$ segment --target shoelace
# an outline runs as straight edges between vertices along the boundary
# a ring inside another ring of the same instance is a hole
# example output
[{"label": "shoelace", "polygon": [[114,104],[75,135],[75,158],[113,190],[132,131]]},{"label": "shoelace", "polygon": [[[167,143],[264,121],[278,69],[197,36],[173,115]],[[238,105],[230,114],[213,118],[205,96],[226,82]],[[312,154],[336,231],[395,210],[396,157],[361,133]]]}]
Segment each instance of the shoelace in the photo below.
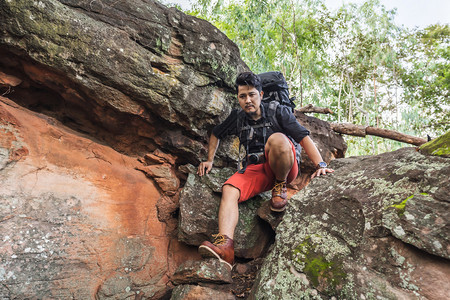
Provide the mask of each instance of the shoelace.
[{"label": "shoelace", "polygon": [[226,239],[224,235],[219,233],[217,234],[212,234],[212,235],[215,240],[213,243],[213,244],[219,246],[217,245],[222,245],[226,243]]},{"label": "shoelace", "polygon": [[273,191],[277,194],[281,194],[285,183],[287,182],[283,181],[281,182],[276,182],[273,188]]}]

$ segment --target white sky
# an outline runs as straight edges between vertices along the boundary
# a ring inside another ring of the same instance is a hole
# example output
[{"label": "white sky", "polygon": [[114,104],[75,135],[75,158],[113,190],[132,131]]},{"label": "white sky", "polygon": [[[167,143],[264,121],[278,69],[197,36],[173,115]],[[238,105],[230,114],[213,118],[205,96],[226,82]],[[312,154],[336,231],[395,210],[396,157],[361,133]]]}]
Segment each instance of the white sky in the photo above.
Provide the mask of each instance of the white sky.
[{"label": "white sky", "polygon": [[[397,8],[397,12],[394,20],[399,25],[404,25],[407,27],[412,28],[417,27],[424,28],[429,25],[438,23],[443,24],[450,24],[450,0],[379,0],[387,9]],[[363,3],[365,0],[325,0],[326,4],[331,11],[339,7],[344,3]],[[189,7],[189,0],[165,0],[164,2],[176,3],[185,8]]]},{"label": "white sky", "polygon": [[[450,0],[380,0],[380,3],[390,10],[397,7],[397,11],[394,20],[397,25],[404,25],[407,27],[412,28],[417,27],[424,28],[429,25],[438,23],[443,24],[450,24]],[[359,4],[364,3],[364,0],[324,0],[329,9],[333,10],[339,7],[344,3],[357,3]]]}]

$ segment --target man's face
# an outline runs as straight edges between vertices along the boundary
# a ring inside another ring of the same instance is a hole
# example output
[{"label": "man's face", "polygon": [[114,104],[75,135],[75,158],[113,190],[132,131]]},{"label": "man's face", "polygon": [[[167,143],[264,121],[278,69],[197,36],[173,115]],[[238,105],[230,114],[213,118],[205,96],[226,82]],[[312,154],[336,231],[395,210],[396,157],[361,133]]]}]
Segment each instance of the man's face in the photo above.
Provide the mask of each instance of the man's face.
[{"label": "man's face", "polygon": [[246,113],[258,118],[261,116],[261,111],[260,107],[263,94],[263,91],[259,92],[255,87],[251,86],[243,85],[245,86],[238,86],[238,97],[239,103],[241,107]]}]

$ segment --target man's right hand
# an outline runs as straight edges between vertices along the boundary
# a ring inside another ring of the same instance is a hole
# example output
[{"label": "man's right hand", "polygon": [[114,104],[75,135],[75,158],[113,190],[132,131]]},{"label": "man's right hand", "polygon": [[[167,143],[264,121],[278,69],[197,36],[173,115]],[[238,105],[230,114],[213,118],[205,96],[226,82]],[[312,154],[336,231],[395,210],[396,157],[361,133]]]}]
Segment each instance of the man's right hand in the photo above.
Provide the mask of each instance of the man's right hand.
[{"label": "man's right hand", "polygon": [[209,173],[212,168],[213,164],[213,162],[211,161],[207,161],[205,162],[201,162],[198,168],[197,174],[200,176],[202,176]]}]

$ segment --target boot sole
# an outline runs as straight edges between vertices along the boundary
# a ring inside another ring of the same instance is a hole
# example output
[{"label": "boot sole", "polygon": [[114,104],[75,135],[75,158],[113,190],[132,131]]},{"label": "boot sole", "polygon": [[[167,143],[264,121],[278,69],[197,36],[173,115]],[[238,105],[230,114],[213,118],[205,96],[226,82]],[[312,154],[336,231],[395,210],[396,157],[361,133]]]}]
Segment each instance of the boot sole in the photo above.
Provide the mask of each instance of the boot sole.
[{"label": "boot sole", "polygon": [[229,267],[230,271],[233,269],[234,265],[232,265],[226,261],[222,259],[219,255],[210,248],[206,246],[202,245],[201,245],[198,250],[198,251],[202,257],[207,258],[217,258],[220,262],[224,263]]},{"label": "boot sole", "polygon": [[275,208],[271,206],[270,205],[270,210],[276,212],[283,212],[286,208],[286,206],[283,207],[278,209],[279,208]]}]

